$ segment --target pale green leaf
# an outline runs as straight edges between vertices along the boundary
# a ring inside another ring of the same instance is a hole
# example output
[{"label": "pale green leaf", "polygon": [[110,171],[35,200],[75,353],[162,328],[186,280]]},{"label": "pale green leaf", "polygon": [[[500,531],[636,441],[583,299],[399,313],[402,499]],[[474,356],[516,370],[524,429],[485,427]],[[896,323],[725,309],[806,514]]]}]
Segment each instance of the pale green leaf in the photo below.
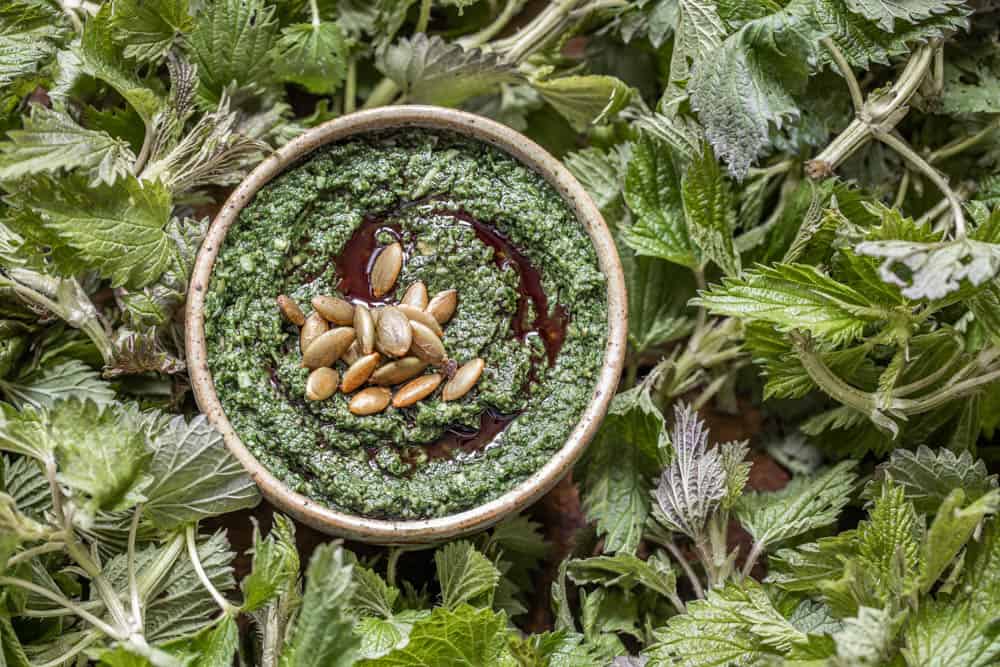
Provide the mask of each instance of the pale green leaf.
[{"label": "pale green leaf", "polygon": [[855,554],[854,531],[845,531],[835,536],[821,538],[815,542],[806,543],[793,548],[781,549],[769,558],[768,575],[766,581],[786,590],[796,592],[810,592],[818,589],[824,582],[836,579],[844,569],[844,561]]},{"label": "pale green leaf", "polygon": [[109,184],[128,173],[135,158],[127,142],[111,136],[103,131],[86,129],[80,126],[67,113],[34,105],[22,129],[7,132],[8,141],[0,144],[0,180],[9,180],[32,174],[81,168],[89,171],[92,185]]},{"label": "pale green leaf", "polygon": [[152,443],[153,455],[148,470],[154,481],[144,492],[148,499],[144,508],[144,516],[161,530],[171,530],[202,519],[254,506],[261,500],[256,486],[241,464],[226,447],[221,434],[209,423],[203,414],[188,422],[181,416],[174,417],[166,428],[157,434]]},{"label": "pale green leaf", "polygon": [[414,623],[407,645],[377,659],[361,661],[361,667],[466,667],[470,665],[500,665],[505,651],[507,635],[505,615],[486,609],[474,609],[466,604],[455,609],[437,608],[430,615]]},{"label": "pale green leaf", "polygon": [[735,507],[736,516],[758,544],[770,546],[834,523],[842,510],[851,499],[856,479],[854,461],[845,461],[815,475],[796,477],[781,490],[773,492],[753,492],[742,497]]},{"label": "pale green leaf", "polygon": [[39,473],[38,463],[30,458],[26,457],[15,457],[1,456],[0,461],[0,490],[9,495],[12,499],[18,511],[36,520],[43,520],[45,512],[51,508],[51,494],[46,477]]},{"label": "pale green leaf", "polygon": [[57,443],[50,437],[45,424],[45,413],[28,406],[19,409],[7,403],[0,403],[0,449],[44,462],[50,457]]},{"label": "pale green leaf", "polygon": [[690,164],[684,174],[681,185],[683,206],[688,232],[692,240],[698,247],[702,256],[713,261],[728,275],[737,275],[741,272],[740,257],[733,243],[733,234],[736,222],[736,209],[732,189],[725,177],[710,147],[706,144],[700,154]]},{"label": "pale green leaf", "polygon": [[188,667],[231,667],[236,654],[239,641],[239,631],[235,618],[228,614],[223,616],[213,625],[206,628],[195,635],[171,642],[165,645],[168,652],[181,658],[189,660]]},{"label": "pale green leaf", "polygon": [[407,610],[387,618],[367,617],[360,620],[354,628],[354,633],[360,637],[361,642],[359,650],[362,658],[370,659],[383,657],[396,649],[405,647],[409,641],[410,634],[415,623],[430,614],[429,610]]},{"label": "pale green leaf", "polygon": [[346,73],[348,45],[338,24],[330,22],[296,23],[283,28],[280,36],[270,53],[274,73],[280,80],[299,84],[313,94],[333,94],[340,86]]},{"label": "pale green leaf", "polygon": [[243,610],[249,612],[261,608],[279,595],[293,589],[297,583],[300,563],[295,538],[295,528],[291,520],[281,514],[274,514],[274,522],[271,530],[265,538],[261,538],[258,525],[254,522],[251,570],[241,582],[241,587],[244,595]]},{"label": "pale green leaf", "polygon": [[727,31],[718,13],[715,2],[703,0],[678,0],[677,5],[678,14],[676,34],[670,62],[669,81],[665,95],[671,98],[683,93],[690,78],[692,70],[705,60],[716,57]]},{"label": "pale green leaf", "polygon": [[579,585],[586,584],[596,584],[619,587],[627,591],[631,591],[638,587],[643,587],[666,597],[676,596],[676,577],[669,562],[662,557],[662,552],[645,561],[627,553],[619,553],[612,556],[599,556],[583,559],[573,559],[568,562],[567,573],[570,579]]},{"label": "pale green leaf", "polygon": [[610,122],[628,103],[631,96],[631,89],[623,82],[615,77],[604,75],[579,75],[532,82],[534,87],[548,103],[566,119],[573,128],[579,132],[584,132],[591,126]]},{"label": "pale green leaf", "polygon": [[399,589],[393,586],[389,586],[378,573],[371,569],[356,565],[354,569],[355,588],[351,605],[353,612],[360,616],[376,616],[384,618],[392,617],[396,601],[400,593]]},{"label": "pale green leaf", "polygon": [[838,657],[849,665],[860,667],[877,667],[885,664],[894,652],[895,647],[893,643],[898,626],[888,610],[861,606],[856,617],[844,619],[842,630],[834,635]]},{"label": "pale green leaf", "polygon": [[807,330],[815,336],[837,344],[848,342],[862,335],[867,325],[883,320],[888,316],[881,311],[871,306],[865,296],[853,288],[836,280],[813,266],[798,264],[779,264],[770,266],[759,266],[746,272],[739,278],[726,278],[721,285],[712,286],[695,301],[717,314],[770,323],[786,333],[796,329]]},{"label": "pale green leaf", "polygon": [[986,516],[997,513],[1000,508],[1000,491],[994,489],[965,506],[967,496],[961,488],[956,488],[944,499],[927,532],[922,548],[920,580],[920,591],[925,593],[930,590],[968,541],[976,528]]},{"label": "pale green leaf", "polygon": [[454,106],[472,97],[494,91],[503,83],[517,83],[523,81],[523,77],[514,66],[504,62],[499,56],[474,49],[467,50],[458,45],[446,42],[438,36],[428,37],[421,32],[413,37],[401,40],[388,48],[378,63],[381,71],[401,89],[409,102]]},{"label": "pale green leaf", "polygon": [[0,381],[0,391],[8,401],[18,407],[28,405],[38,408],[52,408],[57,401],[75,398],[82,400],[89,400],[99,405],[105,405],[112,402],[115,396],[112,386],[101,379],[99,374],[90,367],[75,358],[55,364],[43,365],[22,376]]},{"label": "pale green leaf", "polygon": [[468,541],[457,541],[445,545],[435,552],[436,574],[441,587],[442,606],[449,609],[454,609],[463,604],[469,603],[479,606],[489,607],[492,603],[493,596],[500,579],[500,573],[492,563]]},{"label": "pale green leaf", "polygon": [[352,632],[354,620],[347,612],[353,592],[352,565],[348,563],[341,545],[325,544],[318,547],[314,552],[306,572],[306,586],[300,611],[280,659],[280,667],[345,667],[355,664],[359,640]]}]

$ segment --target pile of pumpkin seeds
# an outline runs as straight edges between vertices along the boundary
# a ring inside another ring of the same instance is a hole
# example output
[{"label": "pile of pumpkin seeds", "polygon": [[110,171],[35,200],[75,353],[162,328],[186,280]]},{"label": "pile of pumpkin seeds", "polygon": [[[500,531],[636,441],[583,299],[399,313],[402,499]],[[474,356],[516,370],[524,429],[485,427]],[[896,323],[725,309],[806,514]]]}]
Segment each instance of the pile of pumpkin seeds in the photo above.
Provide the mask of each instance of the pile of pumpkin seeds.
[{"label": "pile of pumpkin seeds", "polygon": [[[299,327],[302,366],[311,370],[306,383],[305,398],[311,401],[324,401],[338,392],[353,394],[347,406],[354,415],[369,415],[381,412],[391,404],[397,408],[409,407],[431,396],[444,383],[440,396],[444,402],[461,398],[476,385],[484,369],[484,359],[476,358],[460,366],[448,358],[442,341],[444,325],[451,319],[458,305],[457,290],[443,290],[430,299],[424,282],[418,281],[408,287],[399,303],[371,308],[363,303],[351,303],[338,297],[321,295],[312,299],[313,312],[307,317],[297,303],[287,295],[277,296],[277,305],[285,319]],[[382,248],[377,255],[369,276],[372,294],[378,299],[392,293],[403,265],[403,249],[398,242]],[[347,365],[342,374],[333,367],[340,361]]]}]

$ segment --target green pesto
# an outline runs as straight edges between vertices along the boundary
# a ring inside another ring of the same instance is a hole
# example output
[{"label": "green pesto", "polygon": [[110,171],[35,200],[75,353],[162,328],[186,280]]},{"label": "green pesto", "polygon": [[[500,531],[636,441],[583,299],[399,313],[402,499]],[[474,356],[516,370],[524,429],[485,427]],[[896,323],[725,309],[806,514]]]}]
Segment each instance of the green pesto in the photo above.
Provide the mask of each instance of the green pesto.
[{"label": "green pesto", "polygon": [[[587,234],[555,190],[534,172],[497,149],[449,133],[407,130],[347,141],[321,149],[258,192],[228,234],[212,275],[205,309],[209,364],[221,402],[237,433],[261,462],[292,488],[330,506],[359,515],[403,519],[431,518],[465,510],[501,495],[535,472],[563,445],[592,395],[605,348],[607,311],[604,280]],[[366,216],[378,216],[400,229],[407,256],[395,298],[416,280],[424,280],[431,294],[454,287],[459,293],[459,309],[445,328],[444,343],[449,356],[460,364],[479,355],[487,364],[477,388],[451,404],[432,398],[410,408],[361,417],[350,414],[344,394],[313,404],[303,399],[307,371],[301,368],[295,328],[283,322],[274,302],[280,292],[293,296],[308,315],[312,296],[338,293],[334,258]],[[511,325],[518,301],[518,277],[515,269],[496,265],[493,248],[480,241],[469,224],[449,214],[460,209],[499,230],[539,268],[550,308],[560,303],[570,315],[565,342],[551,367],[538,335],[517,339]],[[423,446],[436,440],[451,426],[477,428],[486,409],[518,416],[484,450],[447,459],[427,457]]]}]

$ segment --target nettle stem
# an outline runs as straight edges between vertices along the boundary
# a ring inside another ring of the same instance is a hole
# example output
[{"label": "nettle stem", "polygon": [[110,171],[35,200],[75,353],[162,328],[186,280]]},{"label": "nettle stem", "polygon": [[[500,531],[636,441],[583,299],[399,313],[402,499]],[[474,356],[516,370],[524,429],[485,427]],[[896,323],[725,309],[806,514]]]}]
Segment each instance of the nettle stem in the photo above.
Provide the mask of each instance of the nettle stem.
[{"label": "nettle stem", "polygon": [[216,603],[225,614],[233,614],[236,610],[214,585],[203,568],[197,548],[196,534],[197,528],[196,524],[192,524],[186,527],[185,534],[189,558],[203,587],[207,590]]},{"label": "nettle stem", "polygon": [[844,78],[849,89],[854,109],[856,114],[861,114],[864,104],[864,99],[861,87],[849,63],[840,48],[835,44],[831,38],[827,37],[821,40],[821,44],[826,48],[841,74]]}]

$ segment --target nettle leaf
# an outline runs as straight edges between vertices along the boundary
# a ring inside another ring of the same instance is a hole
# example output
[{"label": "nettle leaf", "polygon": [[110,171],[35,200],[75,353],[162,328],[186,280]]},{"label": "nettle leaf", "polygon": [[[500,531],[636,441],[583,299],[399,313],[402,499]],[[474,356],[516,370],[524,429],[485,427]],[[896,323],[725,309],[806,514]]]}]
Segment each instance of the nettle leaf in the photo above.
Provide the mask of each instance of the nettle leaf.
[{"label": "nettle leaf", "polygon": [[405,647],[408,643],[414,624],[431,613],[429,610],[407,610],[387,618],[365,617],[358,622],[354,629],[355,634],[360,637],[361,642],[359,650],[362,658],[370,659],[379,658],[388,654],[396,649]]},{"label": "nettle leaf", "polygon": [[878,609],[867,607],[860,607],[856,617],[843,619],[843,629],[835,634],[833,638],[836,645],[837,657],[849,664],[861,667],[868,665],[872,666],[881,665],[891,658],[895,649],[894,641],[899,622],[893,618],[890,609]]},{"label": "nettle leaf", "polygon": [[765,581],[790,592],[811,592],[821,588],[822,584],[838,578],[843,571],[845,561],[855,554],[855,531],[845,531],[837,535],[821,538],[815,542],[806,543],[793,548],[781,549],[769,557],[768,575]]},{"label": "nettle leaf", "polygon": [[639,386],[616,396],[596,438],[581,465],[582,504],[588,519],[596,522],[597,532],[605,537],[604,551],[635,553],[650,510],[652,479],[659,472],[661,458],[670,449],[662,415],[653,402],[646,387]]},{"label": "nettle leaf", "polygon": [[704,257],[713,261],[728,275],[737,275],[741,272],[740,257],[733,243],[733,234],[736,222],[736,213],[734,197],[729,183],[725,178],[710,146],[706,144],[698,157],[691,162],[684,174],[681,186],[684,213],[690,238],[699,248]]},{"label": "nettle leaf", "polygon": [[902,2],[895,0],[846,0],[847,7],[851,10],[877,22],[880,27],[886,31],[893,31],[897,20],[915,23],[928,18],[935,14],[947,12],[951,6],[963,4],[962,0],[906,0]]},{"label": "nettle leaf", "polygon": [[747,441],[733,441],[720,444],[718,448],[720,456],[720,461],[726,477],[726,492],[722,502],[723,508],[728,509],[732,508],[742,495],[750,474],[752,463],[745,460],[749,450]]},{"label": "nettle leaf", "polygon": [[64,112],[33,104],[30,116],[25,119],[23,128],[7,131],[8,140],[0,145],[0,180],[11,180],[36,173],[52,173],[63,169],[70,170],[79,168],[88,170],[91,176],[90,185],[111,184],[128,173],[135,158],[127,142],[113,137],[104,131],[84,129]]},{"label": "nettle leaf", "polygon": [[277,596],[292,589],[297,583],[300,563],[295,538],[295,528],[291,520],[280,514],[273,514],[274,523],[272,529],[265,538],[261,537],[258,524],[254,521],[251,570],[241,582],[244,599],[241,609],[247,613],[261,608]]},{"label": "nettle leaf", "polygon": [[[692,272],[686,268],[655,257],[636,256],[627,248],[622,248],[620,255],[625,273],[629,304],[628,313],[629,320],[628,337],[632,352],[637,357],[650,350],[682,337],[690,331],[693,322],[685,316],[687,301],[694,294],[695,286]],[[672,285],[672,290],[662,289],[662,285]]]},{"label": "nettle leaf", "polygon": [[462,605],[453,610],[442,607],[434,609],[432,613],[414,624],[407,644],[378,659],[360,662],[363,667],[459,667],[467,665],[502,665],[507,640],[506,621],[505,615],[486,608],[476,609],[468,605]]},{"label": "nettle leaf", "polygon": [[122,58],[121,51],[112,40],[111,3],[101,5],[97,13],[85,22],[83,35],[75,52],[83,72],[106,83],[116,90],[132,107],[148,125],[157,111],[161,109],[164,103],[161,97],[136,75],[134,67]]},{"label": "nettle leaf", "polygon": [[944,87],[939,102],[941,112],[950,114],[975,113],[1000,113],[1000,103],[997,99],[996,91],[1000,88],[1000,57],[996,52],[995,43],[989,40],[978,48],[965,43],[946,48],[944,79]]},{"label": "nettle leaf", "polygon": [[654,631],[657,642],[647,651],[651,658],[662,663],[690,667],[722,666],[732,664],[757,664],[770,655],[782,657],[796,645],[808,641],[808,635],[795,628],[776,609],[761,586],[750,578],[741,583],[730,582],[724,586],[708,590],[705,599],[689,602],[686,613],[672,617],[665,627]]},{"label": "nettle leaf", "polygon": [[834,523],[851,498],[856,479],[854,461],[844,461],[817,475],[796,477],[784,488],[775,492],[753,492],[742,497],[735,506],[736,516],[758,544],[770,546]]},{"label": "nettle leaf", "polygon": [[0,380],[0,392],[8,400],[17,407],[28,405],[38,408],[52,408],[56,402],[73,398],[92,401],[100,406],[111,403],[115,397],[114,389],[106,382],[100,379],[99,374],[90,367],[79,360],[72,359],[59,363],[40,366],[25,375],[7,380]]},{"label": "nettle leaf", "polygon": [[435,551],[435,561],[437,572],[437,577],[441,587],[442,606],[449,609],[454,609],[466,603],[486,607],[491,606],[493,595],[500,579],[500,573],[495,566],[468,541],[457,541],[448,544]]},{"label": "nettle leaf", "polygon": [[409,39],[402,39],[388,48],[378,63],[380,70],[398,85],[410,103],[428,103],[446,106],[455,106],[472,97],[494,91],[503,83],[517,83],[525,80],[514,66],[503,61],[500,56],[475,49],[464,50],[460,45],[447,43],[438,36],[428,37],[422,32]]},{"label": "nettle leaf", "polygon": [[51,456],[56,444],[49,436],[45,424],[45,413],[29,406],[18,408],[0,401],[0,449],[44,462]]},{"label": "nettle leaf", "polygon": [[24,3],[8,2],[0,11],[0,90],[4,90],[20,80],[36,76],[52,58],[65,31],[60,12],[53,12],[51,7],[44,5],[28,5]]},{"label": "nettle leaf", "polygon": [[644,587],[666,597],[676,596],[676,576],[669,563],[660,552],[645,561],[627,553],[619,553],[612,556],[600,556],[583,559],[573,559],[568,562],[567,573],[570,579],[578,585],[591,584],[619,587],[626,591],[631,591],[638,587]]},{"label": "nettle leaf", "polygon": [[716,3],[703,0],[679,0],[678,5],[678,13],[676,34],[670,63],[669,82],[665,95],[672,96],[671,93],[679,93],[686,87],[693,68],[704,61],[716,57],[727,31],[723,22],[718,13]]},{"label": "nettle leaf", "polygon": [[52,500],[47,480],[43,474],[39,474],[39,468],[37,463],[28,457],[18,457],[0,456],[0,489],[12,499],[18,511],[35,520],[43,520],[45,512],[51,508]]},{"label": "nettle leaf", "polygon": [[877,594],[885,601],[911,592],[916,585],[921,567],[920,545],[923,529],[912,503],[905,499],[904,488],[887,482],[881,489],[881,494],[875,501],[868,520],[861,522],[858,527],[858,553],[866,572],[872,579],[877,588]]},{"label": "nettle leaf", "polygon": [[146,490],[147,501],[144,508],[144,516],[160,530],[171,530],[199,520],[255,506],[261,500],[256,486],[241,464],[225,446],[222,435],[210,425],[204,415],[199,415],[188,423],[182,416],[174,417],[166,428],[158,433],[152,442],[153,454],[148,470],[154,481]]},{"label": "nettle leaf", "polygon": [[728,163],[730,173],[737,178],[743,178],[754,161],[763,154],[769,143],[771,126],[781,127],[784,122],[798,117],[799,111],[794,96],[804,91],[815,56],[816,43],[805,18],[787,10],[748,22],[735,33],[726,38],[719,50],[695,69],[688,88],[693,106],[717,155]]},{"label": "nettle leaf", "polygon": [[933,450],[922,444],[916,450],[894,449],[888,461],[879,466],[876,479],[866,486],[863,496],[871,500],[880,495],[881,480],[888,480],[894,485],[902,488],[906,499],[914,504],[916,511],[923,514],[934,514],[954,489],[963,489],[966,499],[973,501],[998,487],[997,475],[990,475],[983,460],[974,459],[967,450],[959,454],[944,448]]},{"label": "nettle leaf", "polygon": [[180,36],[191,31],[195,25],[194,18],[190,15],[189,0],[116,0],[112,6],[111,24],[114,29],[115,38],[124,45],[124,56],[143,62],[154,62],[163,58]]},{"label": "nettle leaf", "polygon": [[296,23],[283,28],[280,36],[270,53],[274,74],[281,80],[299,84],[314,94],[332,94],[340,87],[346,73],[348,44],[337,23],[323,21],[316,23]]},{"label": "nettle leaf", "polygon": [[928,530],[923,546],[921,561],[923,568],[920,574],[920,590],[924,593],[928,592],[966,544],[976,528],[987,515],[996,514],[1000,507],[1000,492],[996,488],[965,506],[966,495],[962,489],[957,488],[945,498]]},{"label": "nettle leaf", "polygon": [[315,550],[306,571],[306,585],[301,607],[288,641],[285,645],[279,663],[280,667],[345,667],[355,664],[359,640],[352,632],[354,619],[346,612],[354,589],[352,577],[353,566],[349,562],[344,549],[338,544],[322,544]]},{"label": "nettle leaf", "polygon": [[52,234],[78,258],[112,281],[113,286],[140,287],[155,281],[174,258],[174,246],[165,229],[170,217],[172,205],[169,191],[159,182],[141,182],[129,175],[121,185],[90,187],[80,178],[62,178],[57,181],[42,177],[32,178],[19,193],[18,202],[27,212],[27,224],[35,224]]},{"label": "nettle leaf", "polygon": [[564,117],[575,130],[583,133],[591,126],[609,122],[627,105],[631,97],[631,89],[623,82],[615,77],[604,75],[580,75],[561,77],[543,81],[534,81],[532,85],[550,105]]},{"label": "nettle leaf", "polygon": [[639,141],[633,143],[625,184],[625,199],[635,218],[632,225],[623,230],[623,240],[639,254],[661,258],[675,263],[691,267],[697,266],[698,261],[690,239],[684,214],[680,167],[676,158],[667,145],[642,136]]},{"label": "nettle leaf", "polygon": [[722,285],[712,286],[693,301],[717,314],[737,317],[751,321],[767,322],[786,333],[799,329],[808,331],[815,336],[835,344],[843,344],[861,336],[867,325],[886,319],[887,315],[871,305],[863,294],[823,273],[817,267],[801,264],[778,264],[769,266],[759,266],[747,271],[739,278],[724,278]]},{"label": "nettle leaf", "polygon": [[198,68],[200,96],[211,103],[218,103],[227,87],[246,88],[270,81],[270,63],[267,55],[278,36],[278,25],[275,19],[275,6],[262,0],[212,0],[200,13],[189,39],[192,56]]},{"label": "nettle leaf", "polygon": [[371,569],[356,565],[354,569],[354,577],[356,585],[351,605],[352,611],[359,616],[376,616],[384,618],[392,617],[396,601],[400,593],[399,589],[386,583],[382,576]]},{"label": "nettle leaf", "polygon": [[116,406],[99,407],[94,402],[60,401],[46,415],[48,437],[54,442],[59,481],[83,497],[85,506],[91,514],[98,510],[119,510],[126,509],[142,498],[141,493],[151,480],[144,474],[150,453],[147,444],[147,431],[134,418],[132,414]]},{"label": "nettle leaf", "polygon": [[662,473],[654,494],[660,512],[656,516],[668,529],[682,533],[696,540],[701,538],[708,521],[719,507],[727,492],[726,475],[718,448],[708,449],[708,431],[704,423],[689,405],[677,404],[674,411],[675,420],[671,432],[671,439],[674,455],[669,466]]},{"label": "nettle leaf", "polygon": [[583,186],[594,202],[611,223],[621,218],[620,204],[624,186],[624,176],[628,159],[627,151],[620,147],[605,150],[597,147],[590,147],[569,153],[563,157],[564,164]]}]

